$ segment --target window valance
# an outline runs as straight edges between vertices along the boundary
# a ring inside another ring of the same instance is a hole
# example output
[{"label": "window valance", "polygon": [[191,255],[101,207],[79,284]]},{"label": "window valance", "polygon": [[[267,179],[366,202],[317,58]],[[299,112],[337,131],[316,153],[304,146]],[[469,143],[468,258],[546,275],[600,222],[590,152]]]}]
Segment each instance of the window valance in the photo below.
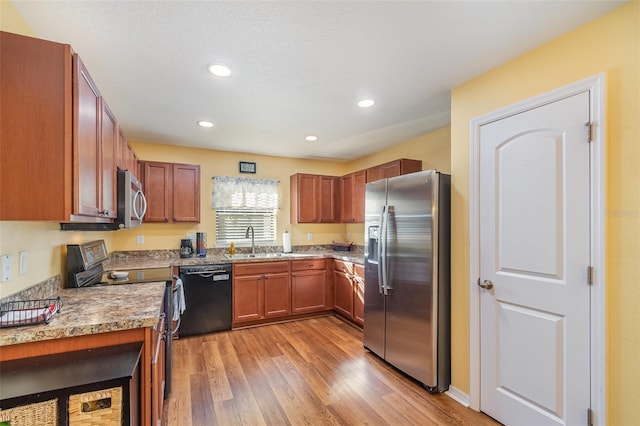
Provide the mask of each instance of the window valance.
[{"label": "window valance", "polygon": [[275,180],[238,177],[214,176],[213,181],[212,208],[216,209],[275,209],[279,208],[279,181]]}]

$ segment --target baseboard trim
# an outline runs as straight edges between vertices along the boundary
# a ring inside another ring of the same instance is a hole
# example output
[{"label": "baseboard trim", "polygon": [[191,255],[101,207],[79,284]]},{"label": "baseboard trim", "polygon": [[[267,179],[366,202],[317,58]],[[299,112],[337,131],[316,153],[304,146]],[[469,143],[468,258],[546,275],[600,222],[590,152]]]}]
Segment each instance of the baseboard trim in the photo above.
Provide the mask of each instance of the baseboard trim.
[{"label": "baseboard trim", "polygon": [[454,386],[450,386],[448,390],[444,393],[454,400],[464,406],[468,408],[470,405],[470,399],[469,395],[463,392]]}]

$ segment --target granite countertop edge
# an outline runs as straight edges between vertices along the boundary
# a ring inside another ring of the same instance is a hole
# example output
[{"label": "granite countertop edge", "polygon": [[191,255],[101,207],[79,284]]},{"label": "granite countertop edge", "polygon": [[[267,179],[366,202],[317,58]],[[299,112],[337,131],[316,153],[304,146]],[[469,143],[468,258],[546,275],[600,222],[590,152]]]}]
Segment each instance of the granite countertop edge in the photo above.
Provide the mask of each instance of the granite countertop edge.
[{"label": "granite countertop edge", "polygon": [[104,286],[75,289],[61,289],[57,295],[63,300],[60,311],[53,316],[48,323],[12,327],[0,328],[0,347],[10,345],[102,333],[121,331],[140,328],[154,327],[157,323],[162,309],[163,299],[166,283],[162,282],[116,286]]},{"label": "granite countertop edge", "polygon": [[109,259],[103,266],[104,270],[118,270],[152,268],[171,267],[189,266],[211,264],[227,264],[250,263],[281,261],[289,261],[302,260],[316,258],[330,258],[360,264],[364,263],[363,255],[346,252],[319,252],[313,253],[309,252],[305,252],[303,257],[286,256],[278,257],[262,257],[252,258],[230,259],[223,255],[219,254],[215,255],[207,255],[206,257],[172,258],[148,256],[136,256],[128,258]]}]

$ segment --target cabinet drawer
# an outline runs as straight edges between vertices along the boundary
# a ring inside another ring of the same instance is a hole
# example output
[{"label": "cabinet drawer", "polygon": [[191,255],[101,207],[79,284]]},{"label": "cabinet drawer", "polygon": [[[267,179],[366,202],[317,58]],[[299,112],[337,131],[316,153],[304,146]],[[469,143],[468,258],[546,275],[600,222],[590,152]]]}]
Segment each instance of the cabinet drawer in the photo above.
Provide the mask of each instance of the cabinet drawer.
[{"label": "cabinet drawer", "polygon": [[307,260],[295,260],[291,262],[292,271],[316,270],[321,269],[326,269],[326,263],[325,259],[309,259]]},{"label": "cabinet drawer", "polygon": [[274,273],[289,272],[289,262],[285,261],[278,261],[276,262],[266,262],[252,263],[234,264],[233,268],[233,272],[235,276],[242,275],[253,275]]},{"label": "cabinet drawer", "polygon": [[354,265],[353,263],[335,259],[334,262],[334,270],[340,272],[342,272],[346,274],[353,274],[354,272]]}]

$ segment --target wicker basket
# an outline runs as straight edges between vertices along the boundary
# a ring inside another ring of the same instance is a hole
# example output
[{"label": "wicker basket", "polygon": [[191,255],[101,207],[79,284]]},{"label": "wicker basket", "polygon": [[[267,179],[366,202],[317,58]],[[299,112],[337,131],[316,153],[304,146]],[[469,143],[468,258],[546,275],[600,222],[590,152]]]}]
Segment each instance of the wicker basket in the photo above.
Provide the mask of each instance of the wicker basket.
[{"label": "wicker basket", "polygon": [[31,426],[35,425],[42,426],[56,426],[58,423],[58,402],[56,398],[51,400],[2,410],[0,410],[0,422],[9,422],[11,426]]},{"label": "wicker basket", "polygon": [[122,421],[122,386],[98,391],[69,395],[69,426],[98,426],[115,425],[120,426]]}]

